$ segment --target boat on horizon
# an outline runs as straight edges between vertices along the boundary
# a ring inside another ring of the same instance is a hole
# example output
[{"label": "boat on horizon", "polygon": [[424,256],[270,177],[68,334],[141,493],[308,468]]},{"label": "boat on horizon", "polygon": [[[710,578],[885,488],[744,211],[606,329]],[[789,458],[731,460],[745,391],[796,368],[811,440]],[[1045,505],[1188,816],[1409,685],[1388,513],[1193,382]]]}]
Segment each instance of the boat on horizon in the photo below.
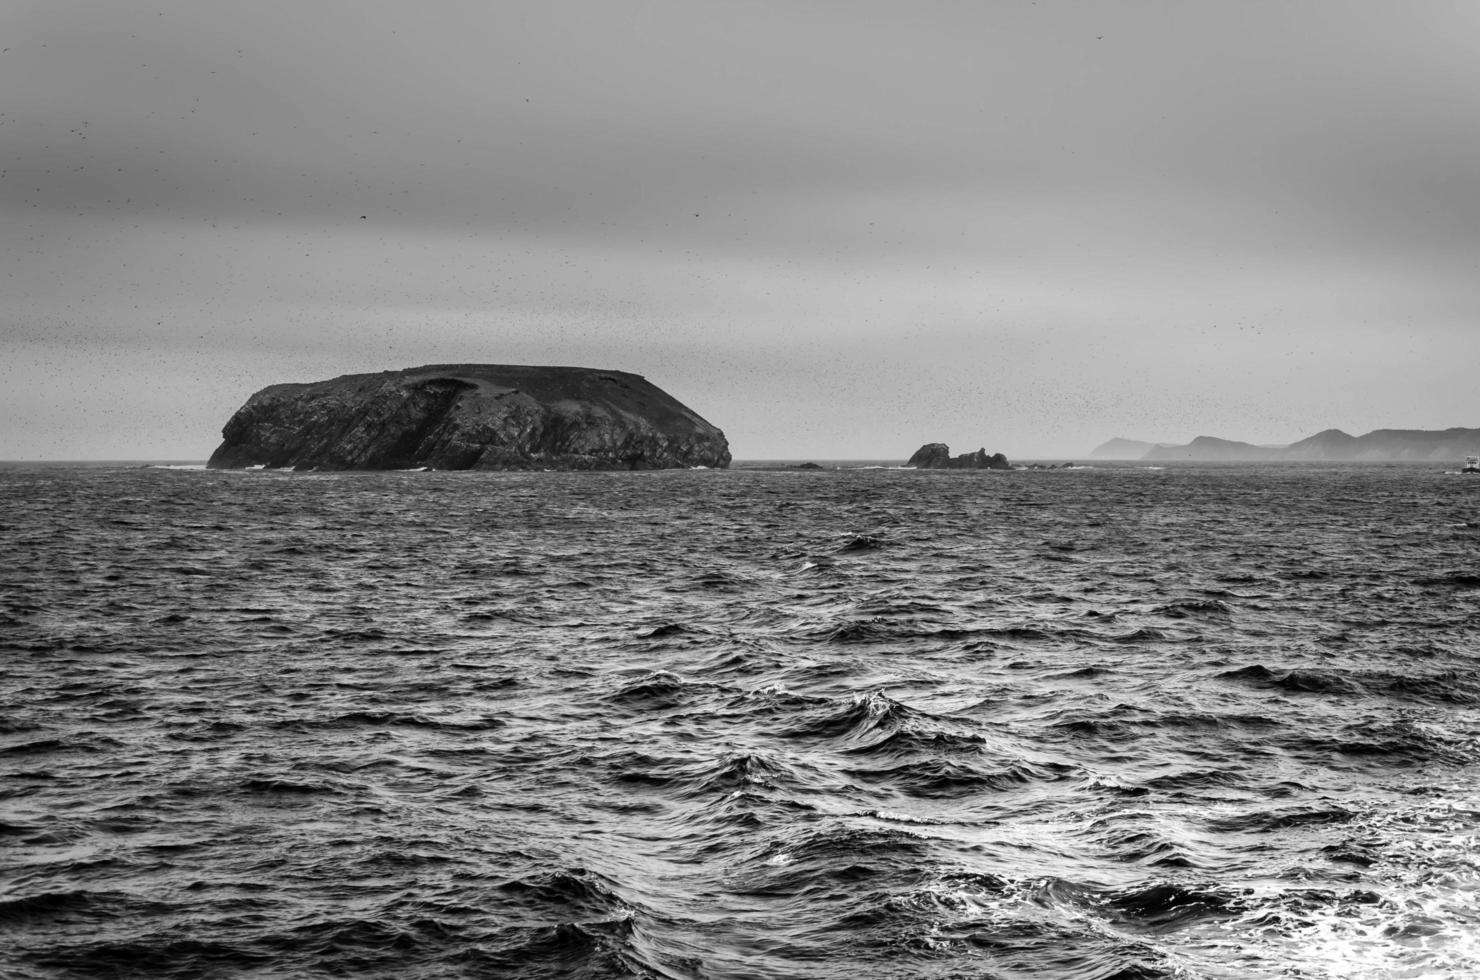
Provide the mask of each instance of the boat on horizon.
[{"label": "boat on horizon", "polygon": [[1470,455],[1465,458],[1464,465],[1460,472],[1468,474],[1473,473],[1480,474],[1480,455]]}]

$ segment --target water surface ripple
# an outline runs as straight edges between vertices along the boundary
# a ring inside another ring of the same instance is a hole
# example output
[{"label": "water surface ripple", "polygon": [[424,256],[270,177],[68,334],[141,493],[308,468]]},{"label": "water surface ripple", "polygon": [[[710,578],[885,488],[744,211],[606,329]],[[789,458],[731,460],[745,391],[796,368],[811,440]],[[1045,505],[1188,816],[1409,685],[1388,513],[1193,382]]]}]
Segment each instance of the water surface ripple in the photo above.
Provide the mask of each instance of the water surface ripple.
[{"label": "water surface ripple", "polygon": [[1045,472],[752,471],[615,474],[295,473],[11,466],[0,470],[7,560],[0,571],[0,953],[5,977],[742,978],[1460,978],[1480,973],[1477,741],[1480,737],[1480,483],[1422,467],[1099,468]]}]

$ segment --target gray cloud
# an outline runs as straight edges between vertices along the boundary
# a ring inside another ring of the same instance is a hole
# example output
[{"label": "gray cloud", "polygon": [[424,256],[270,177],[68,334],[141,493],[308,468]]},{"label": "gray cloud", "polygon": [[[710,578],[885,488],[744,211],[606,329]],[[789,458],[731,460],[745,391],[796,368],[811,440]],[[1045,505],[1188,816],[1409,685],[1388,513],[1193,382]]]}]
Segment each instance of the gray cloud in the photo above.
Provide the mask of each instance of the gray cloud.
[{"label": "gray cloud", "polygon": [[[1312,427],[1469,424],[1468,407],[1425,379],[1399,384],[1383,365],[1412,364],[1463,385],[1460,365],[1475,363],[1480,196],[1471,164],[1480,149],[1480,73],[1468,48],[1480,16],[1463,6],[1350,3],[541,3],[196,3],[147,5],[20,3],[0,12],[0,244],[10,301],[1,345],[11,364],[75,370],[100,351],[157,351],[183,372],[179,398],[221,383],[274,381],[285,364],[347,370],[450,356],[566,362],[593,357],[706,393],[743,455],[898,454],[953,414],[1009,451],[1071,452],[1113,434],[1179,439],[1203,430],[1274,442]],[[44,451],[44,432],[7,433],[0,454]],[[814,421],[801,433],[776,420],[801,401]],[[4,380],[20,391],[35,383],[17,365]],[[148,445],[185,445],[166,425]],[[881,375],[912,396],[880,398]],[[809,378],[818,406],[787,372]]]}]

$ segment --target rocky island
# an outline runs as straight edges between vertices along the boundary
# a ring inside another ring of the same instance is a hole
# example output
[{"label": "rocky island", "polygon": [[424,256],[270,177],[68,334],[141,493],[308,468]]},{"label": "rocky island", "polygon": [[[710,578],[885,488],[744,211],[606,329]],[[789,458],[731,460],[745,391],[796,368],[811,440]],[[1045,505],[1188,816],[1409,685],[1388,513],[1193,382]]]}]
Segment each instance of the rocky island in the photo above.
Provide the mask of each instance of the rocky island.
[{"label": "rocky island", "polygon": [[347,375],[325,381],[271,385],[252,395],[224,426],[222,443],[207,461],[210,468],[264,467],[330,470],[436,469],[531,470],[633,470],[729,466],[731,457],[724,432],[639,375],[618,371],[570,367],[464,364],[435,365],[371,374]]},{"label": "rocky island", "polygon": [[1013,468],[1003,453],[987,454],[984,448],[971,453],[967,453],[952,457],[947,444],[941,443],[930,443],[924,445],[913,454],[905,465],[921,469],[984,469],[1009,470]]}]

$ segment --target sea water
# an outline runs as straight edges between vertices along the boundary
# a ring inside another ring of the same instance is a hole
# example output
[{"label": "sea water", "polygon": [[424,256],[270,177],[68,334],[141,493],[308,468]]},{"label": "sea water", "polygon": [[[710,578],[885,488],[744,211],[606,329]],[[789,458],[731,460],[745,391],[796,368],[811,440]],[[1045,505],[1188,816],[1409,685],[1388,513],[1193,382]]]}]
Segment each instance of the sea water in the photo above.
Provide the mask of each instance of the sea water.
[{"label": "sea water", "polygon": [[19,980],[72,977],[1257,978],[1461,978],[1480,974],[1480,567],[1480,481],[1425,466],[1126,467],[1000,472],[781,469],[636,473],[308,473],[10,466],[0,472],[0,975]]}]

